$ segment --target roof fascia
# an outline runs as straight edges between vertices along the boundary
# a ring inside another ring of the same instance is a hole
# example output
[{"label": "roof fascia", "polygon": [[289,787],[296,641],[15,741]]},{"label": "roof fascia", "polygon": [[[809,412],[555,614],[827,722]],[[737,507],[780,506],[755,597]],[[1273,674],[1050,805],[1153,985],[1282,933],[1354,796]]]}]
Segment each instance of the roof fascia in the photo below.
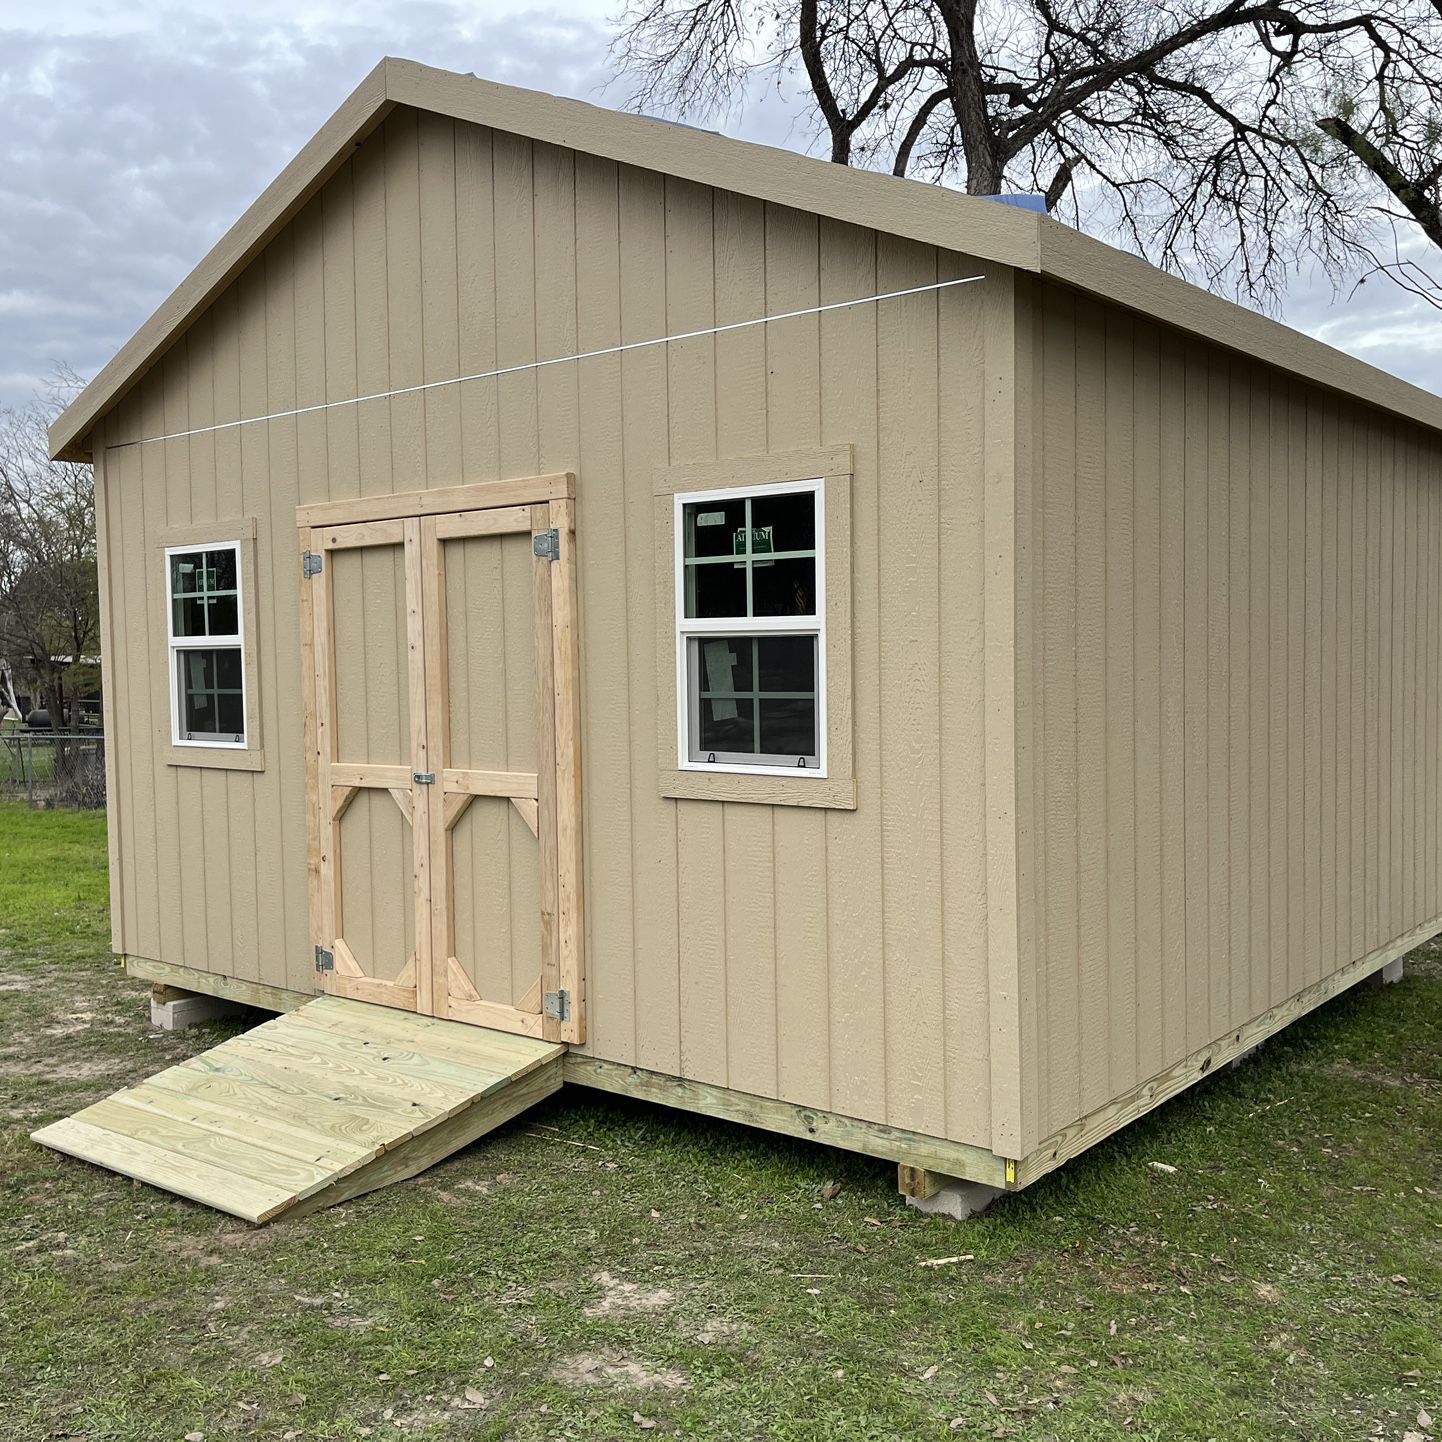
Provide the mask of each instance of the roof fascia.
[{"label": "roof fascia", "polygon": [[1043,220],[1040,232],[1040,273],[1129,310],[1294,375],[1304,381],[1375,406],[1434,430],[1442,430],[1442,398],[1294,329],[1161,270],[1143,260],[1055,221]]}]

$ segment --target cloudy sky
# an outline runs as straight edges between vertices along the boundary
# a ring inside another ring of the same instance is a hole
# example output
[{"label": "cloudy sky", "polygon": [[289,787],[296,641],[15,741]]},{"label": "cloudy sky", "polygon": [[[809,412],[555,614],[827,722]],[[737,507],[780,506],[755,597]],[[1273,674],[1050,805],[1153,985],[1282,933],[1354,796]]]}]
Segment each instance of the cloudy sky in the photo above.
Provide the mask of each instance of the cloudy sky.
[{"label": "cloudy sky", "polygon": [[[529,8],[497,0],[262,0],[175,0],[0,0],[0,406],[25,402],[58,362],[92,375],[154,309],[382,55],[395,54],[551,92],[619,105],[621,94],[605,90],[607,22],[620,0],[575,0],[550,8]],[[1326,281],[1301,275],[1291,289],[1284,316],[1290,323],[1435,391],[1442,392],[1442,316],[1379,280],[1354,297],[1336,297]],[[804,133],[773,94],[725,123],[727,131],[778,144],[797,143]]]}]

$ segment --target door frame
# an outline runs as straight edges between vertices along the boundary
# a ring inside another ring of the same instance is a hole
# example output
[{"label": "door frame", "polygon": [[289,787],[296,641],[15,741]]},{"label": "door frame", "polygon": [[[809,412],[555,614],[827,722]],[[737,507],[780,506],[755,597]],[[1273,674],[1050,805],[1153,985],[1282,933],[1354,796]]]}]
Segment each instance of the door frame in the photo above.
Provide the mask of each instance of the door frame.
[{"label": "door frame", "polygon": [[[540,741],[535,801],[540,883],[541,987],[540,1035],[549,1041],[582,1042],[586,1032],[579,638],[575,549],[575,476],[561,473],[302,505],[297,510],[310,933],[317,955],[334,939],[333,909],[338,881],[330,861],[339,813],[329,814],[335,788],[334,683],[319,651],[331,645],[328,605],[316,605],[316,581],[331,584],[327,571],[307,577],[304,554],[325,555],[324,528],[401,521],[406,542],[408,650],[415,754],[443,756],[449,716],[446,693],[444,582],[441,542],[453,537],[529,529],[535,535],[555,530],[560,543],[554,560],[537,554],[534,564],[537,694]],[[515,1030],[529,1029],[515,1008],[460,998],[456,1008],[436,1004],[449,994],[450,877],[446,864],[448,831],[467,804],[462,795],[499,794],[496,774],[450,772],[438,784],[411,787],[417,917],[430,916],[430,927],[418,926],[414,1006],[418,1012]],[[529,826],[531,820],[524,796],[515,800]]]}]

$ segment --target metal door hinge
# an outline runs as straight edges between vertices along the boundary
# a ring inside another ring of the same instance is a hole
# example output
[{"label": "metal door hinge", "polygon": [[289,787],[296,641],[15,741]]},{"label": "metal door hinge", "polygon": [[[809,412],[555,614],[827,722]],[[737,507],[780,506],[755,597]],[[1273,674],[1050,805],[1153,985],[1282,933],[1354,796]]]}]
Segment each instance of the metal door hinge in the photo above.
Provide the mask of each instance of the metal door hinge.
[{"label": "metal door hinge", "polygon": [[533,553],[535,557],[555,561],[559,560],[560,550],[560,537],[558,528],[552,528],[546,531],[533,534]]},{"label": "metal door hinge", "polygon": [[548,1016],[563,1021],[569,1020],[571,1015],[571,999],[569,991],[564,989],[557,991],[543,993],[543,1012]]},{"label": "metal door hinge", "polygon": [[432,785],[435,781],[435,776],[433,772],[413,772],[413,780],[416,784],[425,785]]},{"label": "metal door hinge", "polygon": [[334,956],[332,951],[316,945],[314,949],[315,953],[315,970],[320,971],[334,971]]},{"label": "metal door hinge", "polygon": [[323,569],[323,559],[321,554],[306,549],[303,553],[303,579],[309,579],[321,573]]}]

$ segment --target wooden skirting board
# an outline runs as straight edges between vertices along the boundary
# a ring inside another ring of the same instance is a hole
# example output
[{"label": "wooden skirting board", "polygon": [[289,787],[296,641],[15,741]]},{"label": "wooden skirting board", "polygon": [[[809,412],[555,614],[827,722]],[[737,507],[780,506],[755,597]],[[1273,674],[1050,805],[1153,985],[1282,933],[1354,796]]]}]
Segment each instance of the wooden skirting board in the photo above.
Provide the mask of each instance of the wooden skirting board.
[{"label": "wooden skirting board", "polygon": [[32,1134],[33,1141],[255,1223],[311,1212],[415,1175],[559,1089],[563,1045],[330,997],[320,997]]},{"label": "wooden skirting board", "polygon": [[987,1149],[708,1084],[572,1053],[565,1058],[564,1073],[566,1081],[792,1136],[818,1141],[838,1148],[999,1187],[1009,1187],[1008,1161]]},{"label": "wooden skirting board", "polygon": [[1016,1165],[1016,1186],[1026,1186],[1204,1078],[1217,1073],[1225,1064],[1243,1055],[1296,1020],[1442,932],[1442,915],[1431,919],[1384,946],[1326,976],[1213,1043],[1195,1051],[1140,1086],[1087,1115],[1043,1141]]},{"label": "wooden skirting board", "polygon": [[[1194,1051],[1138,1087],[1053,1134],[1021,1158],[1012,1160],[979,1146],[948,1140],[572,1052],[552,1071],[569,1082],[838,1147],[900,1164],[900,1189],[907,1195],[926,1195],[947,1177],[1018,1191],[1260,1044],[1293,1022],[1442,932],[1440,915],[1317,982],[1207,1046]],[[276,1010],[302,1005],[312,999],[300,993],[139,958],[125,958],[131,975]]]},{"label": "wooden skirting board", "polygon": [[314,1000],[317,993],[299,991],[205,971],[196,968],[124,954],[119,959],[127,974],[137,979],[207,995],[216,996],[267,1011],[289,1012]]}]

